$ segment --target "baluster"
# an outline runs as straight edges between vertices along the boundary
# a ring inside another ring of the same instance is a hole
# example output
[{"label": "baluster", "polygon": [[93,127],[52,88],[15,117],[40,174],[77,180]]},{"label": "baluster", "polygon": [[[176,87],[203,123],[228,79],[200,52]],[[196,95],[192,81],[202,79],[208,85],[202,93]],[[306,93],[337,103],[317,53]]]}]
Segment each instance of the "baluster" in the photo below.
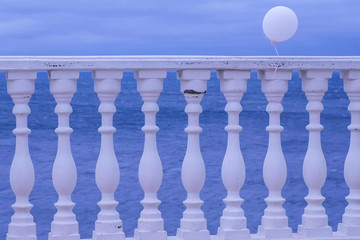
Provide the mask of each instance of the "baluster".
[{"label": "baluster", "polygon": [[97,203],[100,208],[95,225],[95,229],[93,233],[93,240],[101,240],[105,239],[112,240],[118,240],[125,239],[125,235],[123,231],[122,224],[119,214],[116,210],[118,203],[114,198],[114,193],[119,185],[120,173],[118,162],[114,150],[113,135],[116,130],[113,126],[113,114],[117,111],[114,102],[121,89],[122,71],[106,71],[99,70],[94,73],[95,84],[94,88],[100,100],[99,112],[101,113],[102,119],[102,125],[98,130],[101,134],[101,145],[95,173],[96,183],[101,193],[101,200]]},{"label": "baluster", "polygon": [[69,116],[72,112],[72,108],[70,104],[72,98],[77,88],[77,80],[79,76],[79,71],[58,71],[51,71],[50,76],[50,91],[53,95],[57,103],[55,108],[55,112],[58,116],[58,126],[55,130],[58,136],[58,145],[57,152],[53,167],[52,176],[53,184],[58,196],[58,201],[54,204],[57,209],[53,222],[51,224],[51,231],[49,234],[49,240],[79,240],[80,238],[78,228],[78,223],[72,210],[76,204],[72,202],[71,195],[76,185],[77,173],[75,163],[71,152],[70,139],[70,135],[73,131],[69,124]]},{"label": "baluster", "polygon": [[328,226],[328,217],[325,212],[325,209],[322,205],[324,198],[321,193],[321,189],[325,182],[327,173],[327,168],[325,158],[322,151],[320,131],[324,128],[320,123],[320,114],[323,109],[321,101],[328,88],[328,80],[331,75],[331,71],[323,70],[302,71],[302,89],[307,96],[308,102],[306,109],[309,113],[309,124],[305,127],[309,132],[309,137],[308,148],[304,159],[303,168],[303,175],[305,183],[309,190],[308,194],[305,198],[307,205],[302,216],[302,225],[298,225],[298,233],[299,233],[307,237],[330,237],[332,234],[332,230],[330,226]]},{"label": "baluster", "polygon": [[220,87],[227,101],[225,110],[228,114],[228,126],[224,127],[228,134],[228,138],[227,147],[222,166],[222,179],[227,191],[227,197],[223,200],[226,206],[220,219],[220,226],[218,230],[218,236],[220,240],[241,239],[250,238],[250,233],[247,227],[247,221],[244,215],[243,209],[241,207],[243,200],[239,195],[240,190],[244,183],[245,177],[245,166],[240,147],[239,136],[239,132],[243,129],[239,124],[239,114],[242,110],[242,107],[240,103],[242,97],[247,88],[246,84],[250,74],[249,71],[219,71]]},{"label": "baluster", "polygon": [[158,70],[140,70],[137,75],[137,88],[144,102],[142,109],[145,116],[145,124],[142,130],[145,134],[144,150],[139,165],[139,180],[144,193],[144,198],[141,202],[144,208],[143,209],[138,220],[138,228],[135,230],[134,239],[153,240],[163,240],[167,239],[167,234],[164,230],[164,223],[159,210],[158,209],[160,202],[157,197],[157,192],[162,182],[163,173],[162,164],[157,150],[156,135],[159,129],[156,125],[156,114],[159,110],[158,106],[156,102],[163,88],[163,80],[166,76],[166,71]]},{"label": "baluster", "polygon": [[205,167],[200,148],[199,139],[199,135],[202,130],[199,124],[199,116],[202,111],[200,103],[207,88],[207,81],[210,77],[210,72],[206,70],[184,70],[181,74],[181,90],[184,94],[187,104],[185,111],[188,116],[188,126],[184,129],[188,133],[187,150],[183,162],[181,175],[183,184],[187,194],[187,198],[184,202],[186,208],[183,214],[183,217],[180,222],[180,227],[177,231],[177,237],[181,239],[192,240],[194,239],[201,240],[209,239],[210,235],[207,229],[207,223],[203,212],[200,208],[203,203],[199,195],[205,181]]},{"label": "baluster", "polygon": [[348,205],[342,218],[342,223],[339,224],[338,231],[350,236],[360,236],[360,179],[359,175],[360,171],[360,70],[351,70],[344,72],[344,89],[349,98],[350,102],[348,109],[351,113],[351,123],[348,128],[351,133],[349,150],[345,160],[344,173],[345,180],[350,190],[349,194],[346,198]]},{"label": "baluster", "polygon": [[35,87],[35,80],[37,76],[37,71],[12,71],[8,73],[7,85],[8,93],[10,94],[15,105],[14,105],[12,113],[16,116],[16,128],[12,131],[16,136],[16,144],[14,157],[10,169],[10,185],[16,197],[16,201],[12,206],[14,213],[8,226],[7,240],[36,240],[36,226],[30,211],[33,205],[29,201],[29,197],[34,185],[34,169],[29,152],[28,141],[28,136],[31,132],[27,125],[27,117],[31,111],[28,104]]},{"label": "baluster", "polygon": [[280,115],[283,110],[281,102],[285,93],[287,92],[288,85],[287,80],[291,79],[291,71],[281,70],[274,71],[268,70],[263,73],[262,82],[262,89],[268,101],[268,104],[266,110],[269,114],[269,125],[266,129],[269,133],[269,139],[268,148],[264,162],[263,173],[264,181],[269,191],[269,195],[265,200],[267,207],[262,218],[261,225],[258,230],[259,234],[268,238],[286,238],[291,237],[292,231],[288,226],[288,219],[286,215],[285,210],[282,206],[285,201],[281,194],[281,191],[286,181],[287,171],[286,162],[282,151],[280,134],[283,128],[280,124]]}]

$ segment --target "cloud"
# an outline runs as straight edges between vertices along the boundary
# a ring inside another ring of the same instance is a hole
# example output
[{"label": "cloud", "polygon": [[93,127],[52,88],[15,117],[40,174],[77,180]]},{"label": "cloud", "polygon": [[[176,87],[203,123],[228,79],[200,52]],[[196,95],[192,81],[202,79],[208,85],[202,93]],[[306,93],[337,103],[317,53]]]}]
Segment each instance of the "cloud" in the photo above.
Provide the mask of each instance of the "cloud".
[{"label": "cloud", "polygon": [[[184,52],[191,54],[233,53],[234,55],[246,53],[262,54],[263,49],[269,46],[263,35],[261,26],[263,17],[271,7],[284,4],[284,1],[272,0],[199,0],[195,1],[187,0],[159,0],[155,1],[135,0],[110,0],[96,1],[74,0],[34,1],[22,0],[18,1],[8,0],[3,0],[0,17],[0,34],[2,41],[0,45],[0,54],[36,54],[87,54],[86,48],[90,54],[103,54],[107,53],[118,54],[144,53],[153,54],[178,54]],[[320,42],[324,39],[338,34],[347,39],[359,40],[359,32],[360,18],[356,11],[360,6],[360,0],[316,0],[290,0],[285,3],[296,12],[299,18],[299,27],[298,31],[291,41],[295,43],[302,41],[303,45],[310,39],[315,42]],[[293,48],[293,52],[299,51]],[[353,43],[355,48],[357,44]]]},{"label": "cloud", "polygon": [[14,19],[0,22],[0,36],[14,36],[21,35],[32,32],[34,31],[36,24],[37,26],[37,21],[33,19],[29,18],[20,18],[18,19]]}]

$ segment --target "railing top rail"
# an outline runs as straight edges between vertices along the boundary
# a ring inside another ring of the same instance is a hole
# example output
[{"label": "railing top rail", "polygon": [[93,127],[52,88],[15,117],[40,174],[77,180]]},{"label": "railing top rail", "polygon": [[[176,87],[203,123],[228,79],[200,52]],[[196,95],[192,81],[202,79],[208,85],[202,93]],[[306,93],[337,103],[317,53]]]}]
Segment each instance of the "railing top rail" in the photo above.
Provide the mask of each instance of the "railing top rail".
[{"label": "railing top rail", "polygon": [[299,70],[317,69],[340,70],[360,69],[360,56],[163,56],[160,55],[156,56],[0,56],[0,71],[19,70],[93,70],[110,69],[127,70],[150,69],[178,70],[189,69],[230,70],[264,70],[268,69]]}]

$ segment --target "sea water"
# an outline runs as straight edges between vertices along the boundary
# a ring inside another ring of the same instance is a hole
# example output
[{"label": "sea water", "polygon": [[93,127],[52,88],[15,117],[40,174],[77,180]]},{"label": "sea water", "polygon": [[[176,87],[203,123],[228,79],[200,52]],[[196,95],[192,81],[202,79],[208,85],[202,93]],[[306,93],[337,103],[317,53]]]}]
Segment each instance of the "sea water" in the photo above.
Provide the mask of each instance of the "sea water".
[{"label": "sea water", "polygon": [[[89,72],[82,72],[78,81],[78,89],[72,101],[73,112],[70,117],[70,124],[74,131],[71,137],[71,148],[77,167],[78,179],[72,198],[76,205],[74,209],[79,225],[81,238],[90,238],[99,209],[97,204],[101,196],[96,186],[94,172],[100,148],[100,135],[97,130],[101,123],[101,117],[97,110],[99,101],[93,89],[93,81]],[[175,72],[169,72],[164,82],[164,89],[159,98],[159,112],[157,116],[157,123],[161,130],[157,133],[159,155],[162,161],[164,177],[157,196],[162,202],[159,207],[165,222],[165,229],[169,235],[175,235],[185,207],[182,202],[187,196],[181,182],[181,167],[186,149],[187,136],[184,130],[187,124],[187,115],[183,112],[186,103],[180,91],[180,85]],[[141,129],[144,123],[144,116],[141,110],[142,101],[136,89],[136,81],[132,72],[125,72],[122,82],[122,90],[115,102],[117,110],[114,116],[114,125],[118,131],[114,134],[114,146],[120,169],[120,184],[114,196],[119,203],[117,209],[123,222],[123,228],[127,237],[132,236],[142,207],[140,201],[144,198],[138,179],[137,171],[143,148],[144,135]],[[37,225],[37,232],[40,240],[46,239],[56,209],[53,204],[57,201],[57,195],[52,185],[51,174],[57,148],[57,136],[54,131],[57,126],[57,118],[54,110],[56,103],[49,90],[49,81],[46,73],[40,72],[36,81],[36,90],[30,101],[29,127],[32,131],[29,137],[30,154],[35,167],[35,184],[29,200],[34,205],[31,212]],[[243,111],[240,115],[240,125],[244,127],[240,135],[241,147],[246,167],[246,179],[240,194],[244,200],[242,207],[248,220],[248,227],[252,233],[256,232],[266,205],[264,201],[268,193],[262,177],[262,168],[268,144],[268,134],[265,129],[268,124],[268,115],[265,110],[267,102],[261,91],[260,81],[256,77],[256,72],[252,72],[247,91],[242,100]],[[329,224],[335,231],[347,204],[345,198],[348,192],[343,175],[343,166],[349,144],[349,133],[346,128],[350,123],[350,115],[347,109],[349,102],[343,90],[343,84],[336,71],[329,81],[329,89],[324,98],[323,103],[325,108],[321,115],[321,121],[324,126],[322,133],[322,145],[327,164],[327,179],[322,191],[326,199],[323,204],[329,217]],[[226,150],[227,134],[224,129],[227,123],[227,115],[224,109],[226,102],[220,90],[216,73],[212,72],[208,85],[208,90],[202,101],[203,112],[200,116],[200,124],[204,131],[200,134],[201,148],[206,168],[206,181],[200,195],[204,203],[202,207],[211,234],[216,234],[224,204],[222,200],[227,194],[221,180],[221,164]],[[307,102],[305,95],[301,90],[301,80],[295,71],[289,85],[289,89],[283,100],[284,111],[281,115],[281,123],[284,128],[282,135],[282,145],[287,165],[287,180],[283,190],[284,204],[289,220],[289,224],[296,232],[297,225],[301,224],[301,216],[306,205],[304,198],[307,194],[307,189],[302,177],[302,166],[307,147],[308,133],[305,128],[308,123],[308,114],[305,109]],[[7,226],[13,213],[11,206],[15,200],[9,184],[9,171],[14,152],[15,138],[11,130],[15,128],[15,118],[11,113],[13,103],[6,91],[5,73],[0,78],[0,183],[0,238],[4,240],[7,230]]]}]

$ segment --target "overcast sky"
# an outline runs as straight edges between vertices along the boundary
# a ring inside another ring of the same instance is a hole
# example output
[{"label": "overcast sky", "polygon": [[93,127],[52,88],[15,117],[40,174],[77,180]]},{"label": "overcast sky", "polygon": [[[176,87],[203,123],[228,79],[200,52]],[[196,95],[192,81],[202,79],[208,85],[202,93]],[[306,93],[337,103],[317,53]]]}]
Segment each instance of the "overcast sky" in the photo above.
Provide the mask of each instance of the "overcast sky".
[{"label": "overcast sky", "polygon": [[280,55],[360,55],[360,0],[201,0],[44,0],[0,0],[0,55],[150,55],[274,55],[275,51],[264,35],[262,29],[262,20],[267,11],[275,6],[281,5],[289,7],[297,14],[299,22],[297,33],[289,40],[277,45]]}]

